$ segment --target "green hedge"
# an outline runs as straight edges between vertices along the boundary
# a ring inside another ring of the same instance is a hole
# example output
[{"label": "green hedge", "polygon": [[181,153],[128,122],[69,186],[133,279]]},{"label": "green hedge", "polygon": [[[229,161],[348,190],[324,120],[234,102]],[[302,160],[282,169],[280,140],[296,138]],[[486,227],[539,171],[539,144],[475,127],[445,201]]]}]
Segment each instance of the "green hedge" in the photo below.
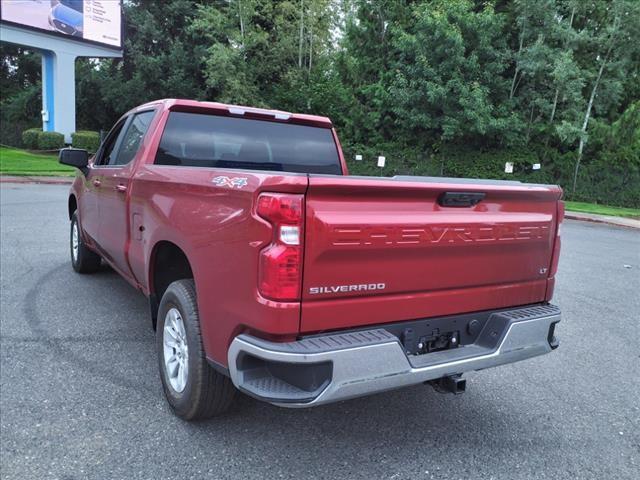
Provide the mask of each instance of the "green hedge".
[{"label": "green hedge", "polygon": [[[351,175],[366,175],[383,176],[406,175],[519,180],[528,183],[559,184],[564,190],[564,199],[616,206],[640,208],[640,150],[634,145],[609,151],[605,150],[598,155],[585,156],[579,172],[576,193],[572,193],[573,173],[577,156],[575,152],[562,153],[555,149],[538,146],[525,149],[483,150],[479,148],[454,146],[444,146],[435,152],[430,150],[425,153],[400,145],[379,145],[375,147],[344,144],[344,151]],[[378,169],[376,160],[379,155],[386,156],[386,166]],[[504,172],[506,162],[514,162],[514,174],[508,174]],[[363,161],[354,161],[355,154],[363,155]],[[541,169],[533,170],[533,164],[541,163]]]},{"label": "green hedge", "polygon": [[37,138],[37,146],[39,150],[55,150],[60,149],[65,147],[64,139],[64,135],[60,133],[56,132],[39,132]]},{"label": "green hedge", "polygon": [[64,147],[64,135],[57,132],[44,132],[39,128],[31,128],[22,132],[22,143],[25,148],[31,150],[56,150]]},{"label": "green hedge", "polygon": [[79,148],[84,149],[92,153],[96,152],[100,145],[100,136],[99,132],[91,131],[78,131],[71,134],[72,140],[72,146],[75,148]]},{"label": "green hedge", "polygon": [[575,194],[571,194],[572,176],[568,177],[565,182],[560,182],[565,189],[565,197],[571,200],[583,201],[606,205],[636,208],[640,208],[640,163],[637,159],[638,152],[633,153],[635,157],[625,164],[623,152],[617,152],[615,159],[611,159],[605,154],[593,162],[584,164],[579,171],[577,186]]},{"label": "green hedge", "polygon": [[30,128],[22,132],[22,140],[23,146],[27,149],[36,150],[38,147],[38,134],[42,132],[42,129],[38,128]]}]

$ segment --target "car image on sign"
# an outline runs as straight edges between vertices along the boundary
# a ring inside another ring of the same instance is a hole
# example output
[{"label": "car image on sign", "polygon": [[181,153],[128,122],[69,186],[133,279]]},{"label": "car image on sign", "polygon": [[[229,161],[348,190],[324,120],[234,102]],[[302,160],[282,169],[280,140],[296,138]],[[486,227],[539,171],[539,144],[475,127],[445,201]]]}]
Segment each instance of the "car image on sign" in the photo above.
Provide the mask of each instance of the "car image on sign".
[{"label": "car image on sign", "polygon": [[52,8],[48,20],[51,27],[60,32],[69,35],[82,37],[83,27],[83,4],[82,0],[62,0]]}]

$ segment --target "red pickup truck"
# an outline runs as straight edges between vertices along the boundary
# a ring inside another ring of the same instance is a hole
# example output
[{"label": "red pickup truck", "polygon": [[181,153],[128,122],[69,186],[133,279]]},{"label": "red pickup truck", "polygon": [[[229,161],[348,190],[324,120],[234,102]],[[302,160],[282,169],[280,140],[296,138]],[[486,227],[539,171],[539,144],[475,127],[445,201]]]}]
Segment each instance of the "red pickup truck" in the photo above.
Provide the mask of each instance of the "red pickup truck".
[{"label": "red pickup truck", "polygon": [[77,273],[95,272],[103,260],[148,297],[157,343],[159,367],[166,397],[176,414],[185,419],[203,418],[226,410],[237,389],[265,402],[288,407],[308,407],[430,381],[440,391],[463,392],[462,373],[509,363],[550,352],[559,345],[553,332],[560,319],[560,309],[550,304],[558,262],[563,206],[560,187],[501,181],[416,177],[379,178],[349,176],[337,136],[329,118],[191,100],[164,100],[147,103],[125,114],[114,126],[92,159],[84,149],[62,149],[59,161],[79,169],[68,198],[71,262]]}]

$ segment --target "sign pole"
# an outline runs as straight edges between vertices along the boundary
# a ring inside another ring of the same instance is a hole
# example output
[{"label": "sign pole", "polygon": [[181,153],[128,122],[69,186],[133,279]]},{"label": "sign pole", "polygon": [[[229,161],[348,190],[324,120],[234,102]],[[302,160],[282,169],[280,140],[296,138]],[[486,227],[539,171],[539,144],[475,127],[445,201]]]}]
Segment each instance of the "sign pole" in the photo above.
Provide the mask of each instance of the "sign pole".
[{"label": "sign pole", "polygon": [[[30,47],[42,54],[42,121],[43,131],[54,131],[64,134],[66,144],[71,142],[71,134],[76,131],[75,66],[75,61],[78,57],[101,58],[121,58],[123,54],[122,50],[92,43],[83,42],[62,36],[10,24],[3,21],[0,25],[0,41]],[[2,10],[3,20],[6,13]]]},{"label": "sign pole", "polygon": [[43,107],[42,111],[43,131],[56,131],[65,135],[65,143],[71,143],[71,135],[75,130],[75,66],[76,54],[64,51],[58,51],[42,50],[42,78],[43,82],[42,89]]}]

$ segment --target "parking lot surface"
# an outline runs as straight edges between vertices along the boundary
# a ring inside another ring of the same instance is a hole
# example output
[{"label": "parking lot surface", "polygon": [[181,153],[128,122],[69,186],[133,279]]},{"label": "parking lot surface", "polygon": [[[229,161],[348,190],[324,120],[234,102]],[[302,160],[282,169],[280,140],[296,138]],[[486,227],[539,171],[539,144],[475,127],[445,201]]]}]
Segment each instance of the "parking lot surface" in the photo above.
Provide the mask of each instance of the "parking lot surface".
[{"label": "parking lot surface", "polygon": [[636,230],[569,221],[563,225],[563,248],[554,303],[561,306],[564,318],[556,330],[562,345],[550,355],[468,375],[467,393],[457,396],[440,394],[423,385],[308,410],[286,410],[239,395],[230,414],[206,422],[186,423],[172,415],[164,399],[157,369],[154,341],[145,298],[106,266],[98,274],[81,276],[72,271],[68,256],[67,186],[1,184],[0,441],[0,476],[4,479],[136,479],[197,478],[450,479],[640,478],[640,232]]}]

